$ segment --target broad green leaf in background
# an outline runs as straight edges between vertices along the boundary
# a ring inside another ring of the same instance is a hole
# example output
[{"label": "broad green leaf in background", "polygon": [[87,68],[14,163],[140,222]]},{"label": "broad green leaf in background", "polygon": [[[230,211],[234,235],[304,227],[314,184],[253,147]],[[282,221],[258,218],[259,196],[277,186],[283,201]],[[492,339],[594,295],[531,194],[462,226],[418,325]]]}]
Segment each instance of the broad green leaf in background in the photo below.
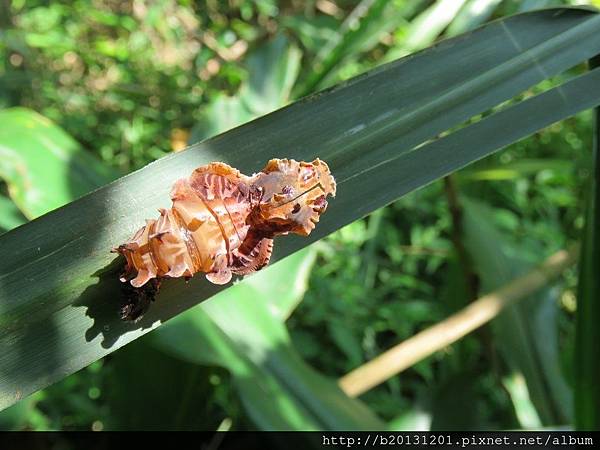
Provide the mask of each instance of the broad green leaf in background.
[{"label": "broad green leaf in background", "polygon": [[446,36],[453,36],[461,33],[467,30],[472,29],[482,24],[490,18],[494,10],[503,0],[469,0],[459,11],[446,30]]},{"label": "broad green leaf in background", "polygon": [[503,378],[503,384],[510,396],[514,407],[515,413],[521,426],[525,429],[538,429],[542,427],[542,423],[529,395],[525,379],[521,373],[514,372]]},{"label": "broad green leaf in background", "polygon": [[238,97],[254,116],[263,115],[283,106],[289,101],[292,88],[296,80],[300,67],[301,52],[297,47],[289,43],[285,37],[280,35],[266,45],[262,46],[259,51],[249,57],[246,64],[249,74],[249,78],[240,89]]},{"label": "broad green leaf in background", "polygon": [[296,97],[302,97],[327,84],[328,79],[334,78],[336,71],[346,59],[374,47],[382,36],[395,28],[400,24],[406,21],[406,16],[413,10],[418,8],[422,1],[412,1],[412,8],[399,7],[398,3],[404,3],[397,0],[362,0],[335,31],[321,46],[311,65],[311,69],[305,80],[301,81],[295,89]]},{"label": "broad green leaf in background", "polygon": [[[262,302],[271,315],[283,322],[289,315],[306,290],[306,283],[310,268],[315,258],[314,249],[310,247],[286,258],[281,264],[274,265],[243,280],[236,288],[241,295],[250,297],[254,296]],[[222,344],[212,341],[208,337],[200,335],[197,342],[198,348],[204,349],[200,354],[194,353],[186,358],[190,360],[222,366],[227,366],[227,359],[223,357],[225,352],[231,352],[229,349],[225,350]],[[205,311],[201,306],[169,322],[169,327],[166,327],[171,335],[177,333],[178,328],[187,328],[191,317],[200,316],[194,313],[199,310]],[[185,348],[180,348],[177,353],[183,355],[190,353]],[[219,295],[232,301],[232,296],[224,293]],[[221,304],[226,304],[228,300],[222,300]],[[210,321],[210,315],[205,318]],[[162,329],[159,336],[163,336]],[[193,320],[204,320],[197,318]],[[208,328],[215,326],[211,324]]]},{"label": "broad green leaf in background", "polygon": [[242,102],[238,96],[232,97],[225,94],[220,94],[202,109],[201,118],[192,130],[191,137],[191,141],[196,142],[217,134],[220,132],[233,128],[254,118],[254,116]]},{"label": "broad green leaf in background", "polygon": [[316,249],[314,245],[297,252],[286,259],[286,264],[276,264],[267,271],[259,272],[245,280],[246,285],[250,288],[260,297],[266,299],[270,314],[284,322],[291,314],[301,300],[303,295],[306,290],[309,274],[316,257]]},{"label": "broad green leaf in background", "polygon": [[[442,36],[449,37],[464,33],[479,26],[489,19],[502,0],[437,0],[424,11],[411,21],[403,32],[407,37],[400,45],[391,48],[385,56],[385,61],[390,61],[426,47],[432,44]],[[523,2],[518,11],[523,12],[548,6],[548,0],[537,0],[539,4]]]},{"label": "broad green leaf in background", "polygon": [[[576,324],[577,322],[575,361],[576,384],[575,389],[575,424],[577,429],[584,430],[600,430],[600,329],[598,322],[600,315],[600,303],[599,299],[600,287],[600,145],[600,108],[594,108],[594,122],[593,163],[587,196],[586,222],[583,236],[582,249],[580,260]],[[591,67],[600,67],[600,56],[592,61]]]},{"label": "broad green leaf in background", "polygon": [[[407,37],[401,45],[391,48],[387,53],[385,57],[385,61],[390,61],[403,56],[432,44],[458,15],[462,8],[465,4],[466,0],[438,0],[417,16],[410,24],[405,32]],[[462,26],[468,27],[472,24],[468,21],[458,22],[457,27]],[[467,31],[467,29],[463,29],[455,28],[455,34]]]},{"label": "broad green leaf in background", "polygon": [[311,17],[301,14],[302,15],[286,16],[282,17],[282,26],[287,29],[299,39],[305,49],[310,52],[316,54],[329,41],[337,34],[340,23],[337,19],[329,15],[316,15]]},{"label": "broad green leaf in background", "polygon": [[411,24],[409,35],[403,46],[407,53],[420,49],[432,43],[435,39],[454,19],[465,4],[467,0],[439,0],[431,6],[417,17]]},{"label": "broad green leaf in background", "polygon": [[0,428],[3,432],[10,431],[19,431],[14,428],[15,424],[22,423],[26,417],[37,429],[48,429],[48,418],[35,408],[35,404],[39,401],[40,397],[43,397],[43,392],[39,392],[33,395],[32,395],[10,408],[4,411],[0,418]]},{"label": "broad green leaf in background", "polygon": [[307,269],[314,257],[313,250],[307,249],[293,255],[219,294],[210,302],[204,303],[174,319],[153,336],[153,342],[160,348],[185,360],[204,365],[211,364],[221,365],[230,370],[245,407],[254,421],[261,429],[270,430],[367,429],[385,427],[363,404],[344,395],[335,382],[320,375],[304,363],[292,346],[283,321],[290,307],[301,299],[306,287]]},{"label": "broad green leaf in background", "polygon": [[7,231],[16,227],[26,222],[26,219],[19,210],[16,206],[13,201],[3,195],[0,194],[0,232]]},{"label": "broad green leaf in background", "polygon": [[[556,291],[549,287],[543,291],[514,305],[509,306],[491,325],[497,337],[496,341],[502,355],[513,372],[524,378],[532,402],[535,407],[527,404],[527,395],[511,395],[514,400],[519,400],[515,405],[519,419],[532,417],[529,413],[519,413],[522,411],[537,410],[543,424],[548,426],[566,424],[572,420],[572,397],[559,366],[558,343],[555,322],[558,305]],[[463,216],[464,238],[465,245],[473,262],[474,269],[480,277],[483,291],[489,292],[505,284],[525,272],[539,261],[541,250],[550,254],[558,249],[540,249],[539,244],[530,239],[519,243],[511,242],[495,227],[492,219],[494,210],[464,197],[461,202],[464,212]],[[532,425],[531,421],[521,423],[522,427],[526,428]]]},{"label": "broad green leaf in background", "polygon": [[242,85],[238,94],[234,96],[220,95],[202,110],[202,117],[192,132],[192,142],[202,140],[239,125],[261,115],[266,114],[286,104],[289,100],[291,90],[299,71],[301,55],[300,50],[288,42],[284,36],[279,36],[272,41],[258,49],[248,57],[246,65],[249,71],[249,78]]},{"label": "broad green leaf in background", "polygon": [[157,301],[139,324],[122,323],[116,315],[120,284],[117,278],[119,268],[108,250],[129,238],[145,219],[156,215],[156,207],[169,207],[168,190],[174,181],[189,174],[196,167],[214,160],[224,161],[248,173],[258,171],[272,156],[311,160],[317,156],[328,162],[338,181],[338,195],[309,238],[289,237],[276,240],[274,262],[405,194],[489,154],[548,125],[600,104],[600,70],[591,71],[537,96],[529,98],[437,139],[441,133],[510,99],[526,89],[599,53],[600,16],[587,9],[557,9],[519,15],[493,22],[473,32],[443,42],[430,49],[391,64],[203,142],[183,152],[170,155],[83,198],[0,237],[1,252],[12,257],[0,259],[0,347],[7,350],[0,354],[0,408],[69,374],[159,326],[163,322],[223,289],[197,276],[187,284],[181,279],[165,282]]},{"label": "broad green leaf in background", "polygon": [[101,162],[81,148],[77,142],[51,121],[33,111],[22,108],[13,108],[0,111],[0,178],[6,182],[11,198],[26,217],[32,219],[61,206],[116,178],[117,174],[105,166]]}]

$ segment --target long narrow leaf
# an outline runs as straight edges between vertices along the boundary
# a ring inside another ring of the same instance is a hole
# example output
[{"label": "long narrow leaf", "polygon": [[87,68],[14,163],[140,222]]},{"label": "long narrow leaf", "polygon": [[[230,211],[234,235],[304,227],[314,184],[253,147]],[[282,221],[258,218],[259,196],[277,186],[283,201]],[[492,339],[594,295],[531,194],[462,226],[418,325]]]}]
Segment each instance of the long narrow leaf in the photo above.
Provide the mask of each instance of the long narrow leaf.
[{"label": "long narrow leaf", "polygon": [[367,50],[376,45],[379,38],[404,20],[404,15],[417,6],[423,0],[413,0],[414,6],[410,8],[399,8],[393,1],[385,0],[362,0],[344,21],[340,27],[323,45],[316,57],[308,77],[296,90],[299,96],[304,96],[312,92],[318,87],[322,87],[324,81],[340,64],[347,57]]},{"label": "long narrow leaf", "polygon": [[422,48],[430,43],[452,22],[466,2],[466,0],[439,0],[415,19],[411,27],[410,33],[405,45],[405,50],[412,51]]},{"label": "long narrow leaf", "polygon": [[[575,396],[575,424],[578,430],[600,430],[600,345],[600,328],[597,323],[600,318],[600,278],[599,274],[600,270],[600,108],[595,108],[594,115],[593,169],[590,178],[586,222],[580,264],[577,309],[577,324],[575,362],[576,373]],[[593,60],[592,66],[600,70],[600,56]],[[597,84],[596,91],[600,90]]]},{"label": "long narrow leaf", "polygon": [[445,32],[447,36],[452,36],[459,34],[482,24],[492,15],[495,8],[500,4],[502,0],[470,0],[459,12]]},{"label": "long narrow leaf", "polygon": [[21,225],[27,221],[25,218],[16,206],[13,201],[1,194],[0,195],[0,233],[7,231]]}]

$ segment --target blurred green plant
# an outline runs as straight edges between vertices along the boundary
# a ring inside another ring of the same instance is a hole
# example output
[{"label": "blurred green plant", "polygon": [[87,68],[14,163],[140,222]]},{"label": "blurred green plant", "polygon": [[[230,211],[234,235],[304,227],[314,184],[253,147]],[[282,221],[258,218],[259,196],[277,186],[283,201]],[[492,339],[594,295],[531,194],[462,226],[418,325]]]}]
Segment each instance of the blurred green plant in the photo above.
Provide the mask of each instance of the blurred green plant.
[{"label": "blurred green plant", "polygon": [[81,148],[78,143],[60,128],[47,119],[32,111],[21,108],[13,108],[0,111],[0,122],[3,126],[0,130],[0,178],[6,183],[10,197],[25,217],[33,219],[61,206],[115,179],[117,174]]},{"label": "blurred green plant", "polygon": [[[497,347],[512,374],[511,378],[524,380],[526,384],[505,384],[512,398],[518,387],[526,389],[533,405],[524,404],[523,396],[515,406],[517,417],[522,418],[522,409],[526,408],[537,412],[540,422],[536,426],[573,423],[572,396],[560,367],[556,318],[559,305],[557,298],[559,291],[551,286],[534,296],[507,308],[491,325]],[[502,209],[492,209],[464,198],[461,203],[464,209],[464,242],[480,280],[482,291],[488,292],[499,287],[538,263],[538,254],[548,248],[534,239],[519,242],[519,247],[494,226],[493,215],[502,214]],[[529,424],[521,422],[520,426],[524,428]],[[556,243],[556,251],[561,247]]]}]

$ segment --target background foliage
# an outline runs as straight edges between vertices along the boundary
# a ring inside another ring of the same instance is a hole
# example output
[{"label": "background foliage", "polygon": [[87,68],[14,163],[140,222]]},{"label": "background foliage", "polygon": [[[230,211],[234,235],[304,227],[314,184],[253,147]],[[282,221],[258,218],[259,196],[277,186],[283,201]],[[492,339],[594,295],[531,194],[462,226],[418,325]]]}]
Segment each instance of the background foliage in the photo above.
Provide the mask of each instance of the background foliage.
[{"label": "background foliage", "polygon": [[[276,338],[283,367],[294,367],[294,373],[278,373],[258,366],[227,315],[217,321],[210,302],[180,316],[153,333],[0,413],[0,429],[226,429],[321,428],[337,426],[323,414],[328,390],[310,404],[298,406],[288,386],[326,386],[317,371],[335,380],[398,342],[447,316],[480,294],[497,287],[528,266],[580,237],[583,221],[582,193],[590,165],[591,114],[586,113],[551,127],[422,190],[417,191],[338,232],[219,296],[235,295],[238,308],[252,318],[253,350]],[[426,46],[442,37],[461,33],[488,20],[532,8],[572,2],[488,0],[386,1],[187,1],[105,1],[43,2],[15,0],[0,12],[0,231],[8,230],[162,156],[275,109],[288,102]],[[562,280],[493,323],[362,396],[367,406],[393,429],[512,428],[571,426],[576,273],[573,269]],[[252,386],[259,379],[277,402],[266,402]],[[460,225],[453,214],[453,192],[459,192]],[[549,80],[526,95],[552,86]],[[365,422],[380,423],[365,410]]]}]

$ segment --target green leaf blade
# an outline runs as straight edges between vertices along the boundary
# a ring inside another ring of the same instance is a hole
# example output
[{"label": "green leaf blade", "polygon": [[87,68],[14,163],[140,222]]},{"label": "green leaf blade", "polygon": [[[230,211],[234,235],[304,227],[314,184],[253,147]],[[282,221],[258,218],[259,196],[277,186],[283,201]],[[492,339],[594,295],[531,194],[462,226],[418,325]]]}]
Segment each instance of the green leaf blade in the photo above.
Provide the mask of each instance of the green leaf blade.
[{"label": "green leaf blade", "polygon": [[[579,268],[579,276],[576,319],[576,334],[575,369],[576,374],[575,393],[575,427],[580,430],[600,430],[600,385],[598,381],[600,377],[600,329],[597,322],[600,317],[600,304],[598,296],[600,292],[600,279],[598,275],[600,266],[600,110],[597,106],[594,111],[594,120],[593,165],[590,177],[587,204],[587,210]],[[596,57],[591,63],[591,67],[596,67],[595,71],[600,70],[600,57]]]},{"label": "green leaf blade", "polygon": [[385,426],[361,402],[346,397],[334,381],[319,375],[302,360],[292,345],[284,321],[291,307],[298,302],[304,293],[308,274],[306,267],[315,257],[307,249],[297,253],[218,294],[211,302],[204,303],[171,321],[154,335],[155,344],[170,353],[199,364],[218,364],[229,369],[244,403],[254,421],[264,430],[335,430],[381,428]]}]

